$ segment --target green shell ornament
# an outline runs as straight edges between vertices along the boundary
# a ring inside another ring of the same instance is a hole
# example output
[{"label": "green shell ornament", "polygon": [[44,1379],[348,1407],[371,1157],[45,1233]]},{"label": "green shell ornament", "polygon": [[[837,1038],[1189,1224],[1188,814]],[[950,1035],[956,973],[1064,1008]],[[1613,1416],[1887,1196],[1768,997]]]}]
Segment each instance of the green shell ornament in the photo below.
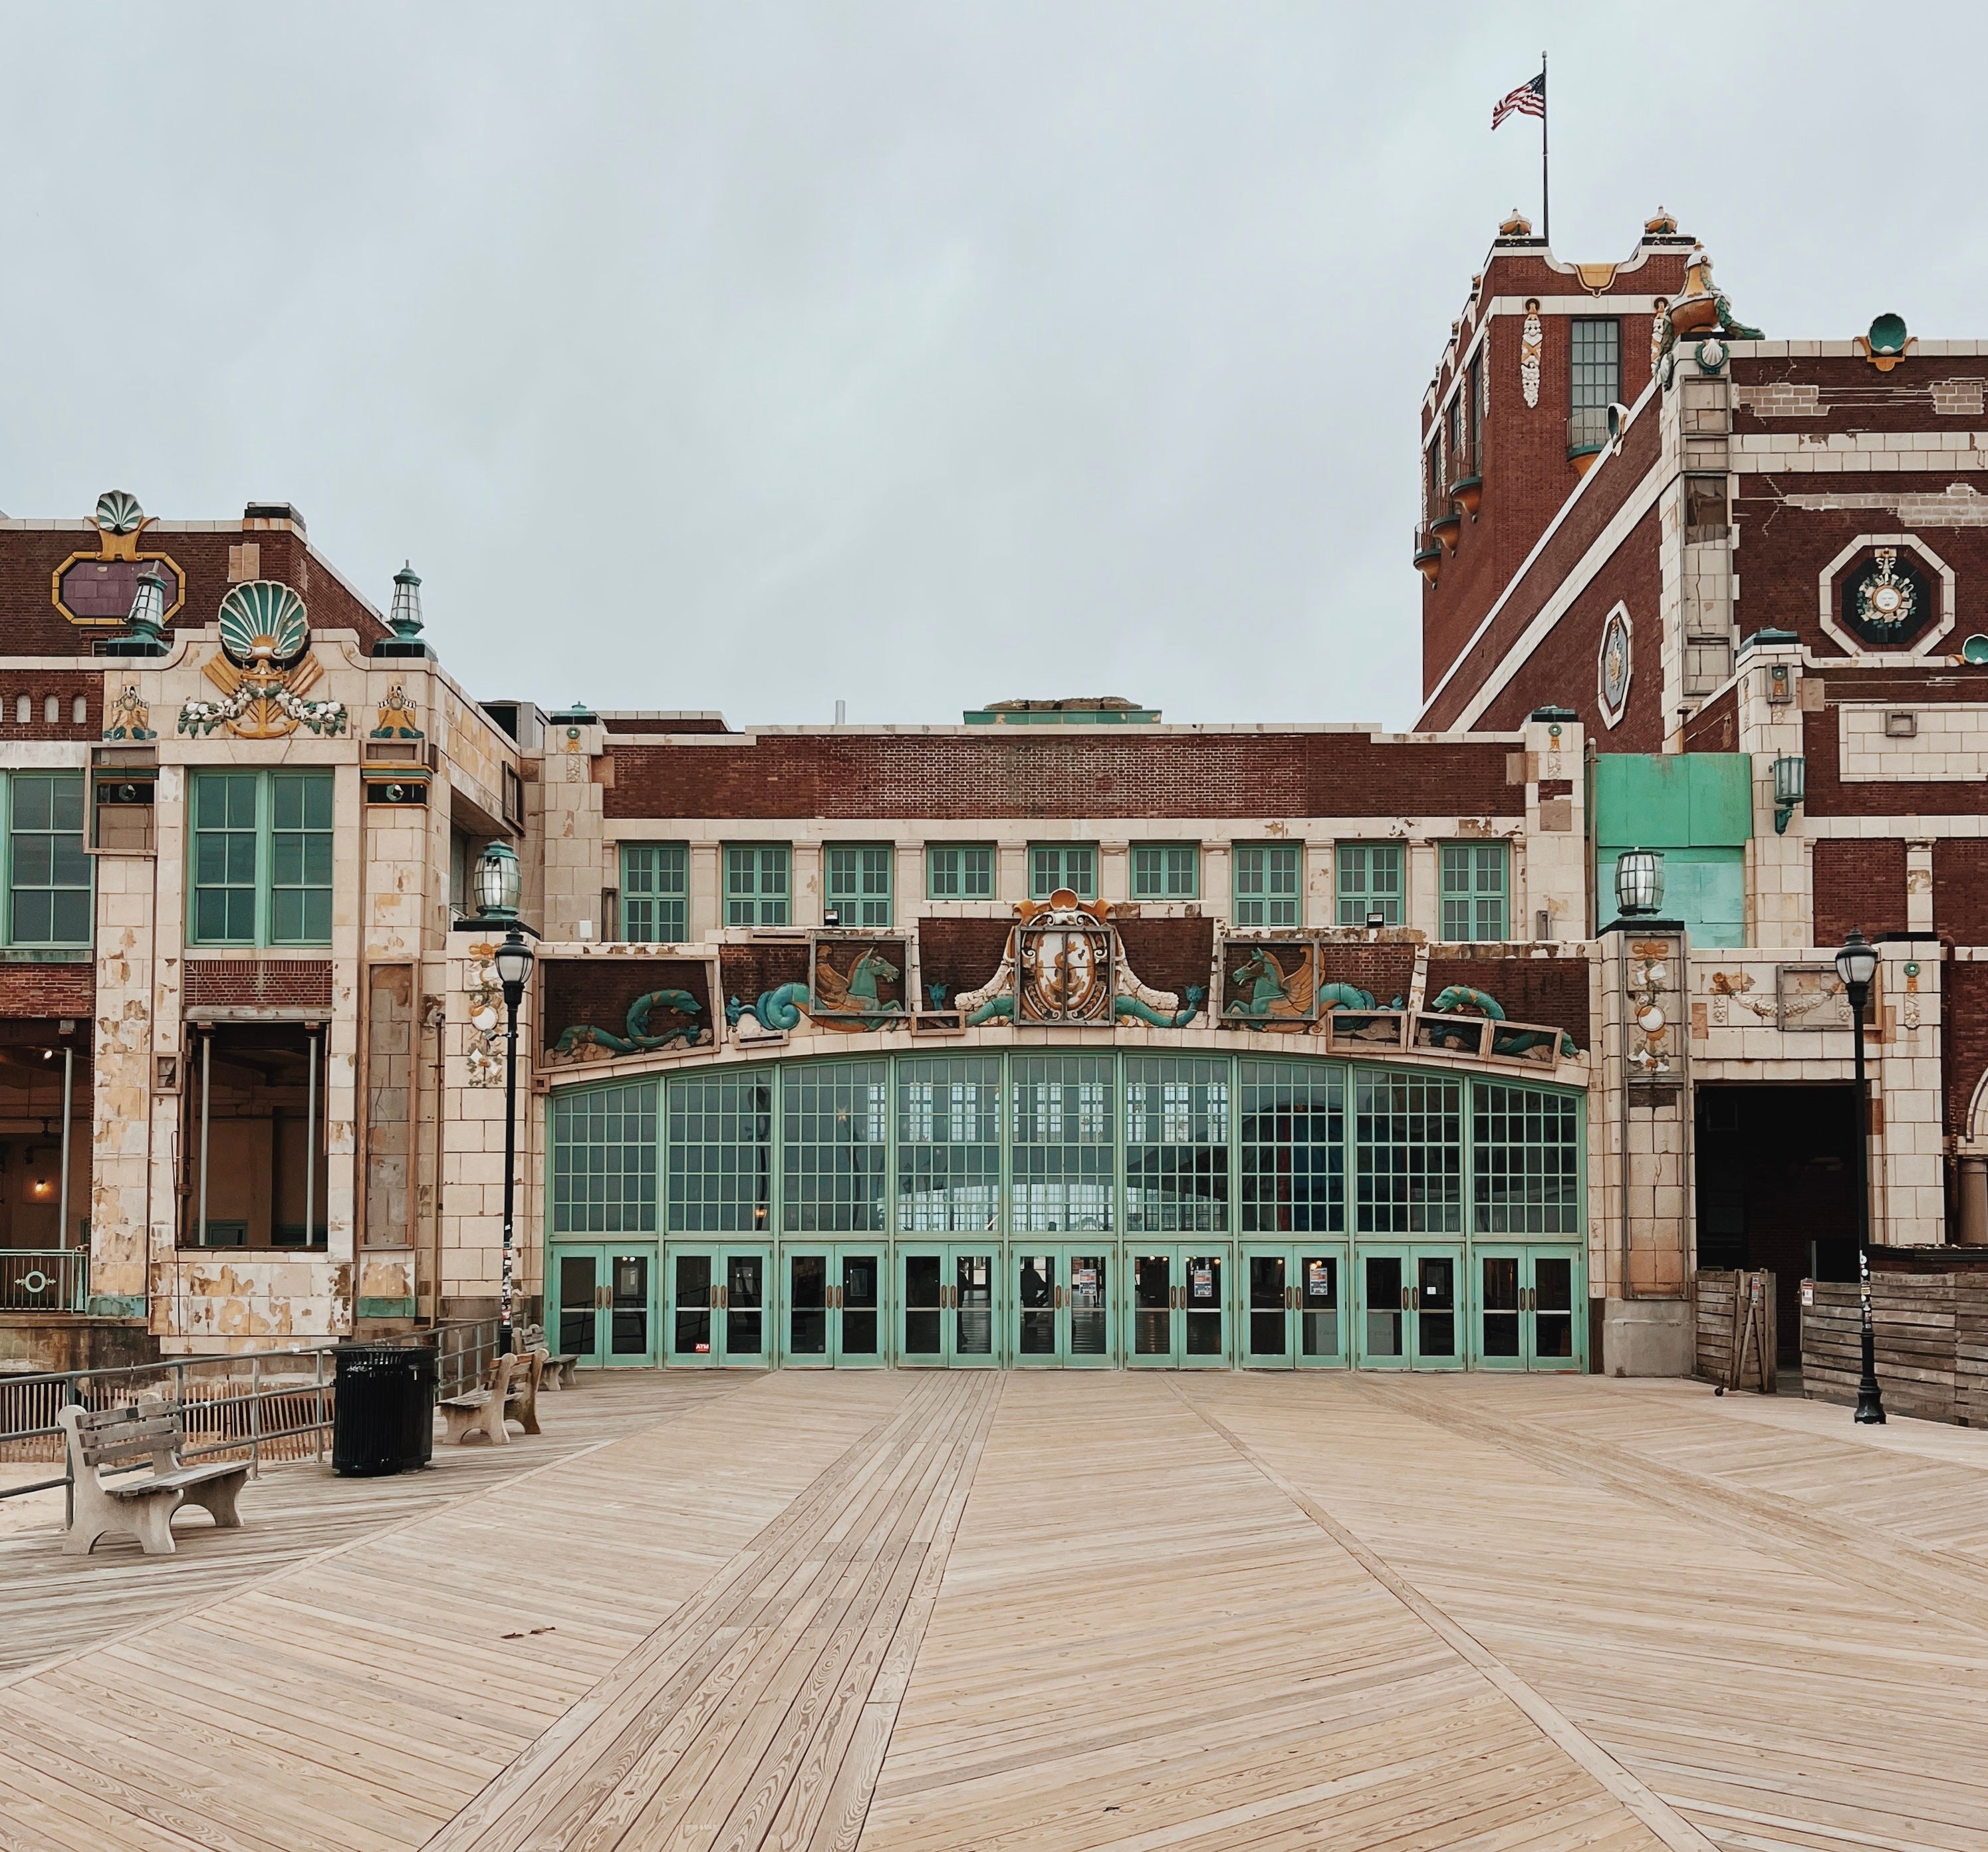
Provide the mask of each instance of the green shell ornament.
[{"label": "green shell ornament", "polygon": [[95,524],[101,532],[121,536],[137,532],[144,522],[144,511],[135,496],[123,490],[111,490],[100,495],[96,504]]},{"label": "green shell ornament", "polygon": [[305,602],[292,588],[280,582],[260,580],[233,586],[221,602],[219,617],[221,647],[230,661],[242,668],[259,663],[284,667],[300,657],[309,645],[309,634]]}]

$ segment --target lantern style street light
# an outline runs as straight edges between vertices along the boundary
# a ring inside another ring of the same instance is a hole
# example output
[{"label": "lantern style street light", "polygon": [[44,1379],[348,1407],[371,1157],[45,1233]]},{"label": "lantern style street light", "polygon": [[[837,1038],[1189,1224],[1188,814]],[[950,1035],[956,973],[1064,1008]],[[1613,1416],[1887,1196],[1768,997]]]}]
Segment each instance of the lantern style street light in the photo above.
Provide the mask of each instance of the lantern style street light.
[{"label": "lantern style street light", "polygon": [[1663,857],[1662,852],[1636,848],[1619,855],[1616,867],[1615,884],[1619,913],[1626,918],[1655,916],[1662,904],[1664,891]]},{"label": "lantern style street light", "polygon": [[1773,761],[1772,770],[1776,807],[1774,824],[1777,833],[1784,833],[1794,809],[1804,804],[1805,796],[1805,760],[1800,756],[1782,755]]},{"label": "lantern style street light", "polygon": [[1854,1019],[1854,1068],[1856,1100],[1856,1124],[1854,1176],[1860,1281],[1861,1368],[1854,1418],[1858,1423],[1883,1424],[1886,1420],[1875,1367],[1875,1343],[1871,1297],[1869,1254],[1870,1225],[1868,1171],[1868,1115],[1865,1075],[1864,1020],[1870,989],[1878,969],[1878,953],[1854,927],[1834,961],[1849,999]]},{"label": "lantern style street light", "polygon": [[492,956],[505,1008],[505,1105],[499,1354],[509,1355],[513,1349],[517,1035],[518,1015],[536,958],[517,914],[520,884],[518,858],[507,844],[493,841],[485,849],[476,866],[475,880],[481,922],[506,926],[506,935]]}]

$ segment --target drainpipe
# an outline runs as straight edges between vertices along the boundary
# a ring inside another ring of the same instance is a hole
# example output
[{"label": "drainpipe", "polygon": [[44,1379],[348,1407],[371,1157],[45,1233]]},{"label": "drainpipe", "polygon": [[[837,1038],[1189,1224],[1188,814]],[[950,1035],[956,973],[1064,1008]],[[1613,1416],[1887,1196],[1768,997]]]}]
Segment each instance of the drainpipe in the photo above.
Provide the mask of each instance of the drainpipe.
[{"label": "drainpipe", "polygon": [[204,1250],[208,1245],[208,1162],[211,1092],[211,1028],[207,1027],[201,1035],[201,1129],[199,1151],[200,1176],[198,1206],[198,1245]]},{"label": "drainpipe", "polygon": [[[59,1213],[58,1249],[66,1250],[69,1245],[70,1194],[70,1173],[74,1051],[73,1041],[64,1042]],[[73,1022],[65,1022],[62,1029],[66,1036],[73,1034]]]}]

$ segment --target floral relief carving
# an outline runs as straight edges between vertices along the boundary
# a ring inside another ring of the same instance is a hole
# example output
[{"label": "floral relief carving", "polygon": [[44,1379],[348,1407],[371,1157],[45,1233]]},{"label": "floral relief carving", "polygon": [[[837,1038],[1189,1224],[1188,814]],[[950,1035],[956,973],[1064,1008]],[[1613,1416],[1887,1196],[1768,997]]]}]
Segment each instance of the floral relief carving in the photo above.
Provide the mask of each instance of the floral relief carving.
[{"label": "floral relief carving", "polygon": [[1528,299],[1523,329],[1520,369],[1523,400],[1529,408],[1537,407],[1540,389],[1543,330],[1538,312],[1538,299]]}]

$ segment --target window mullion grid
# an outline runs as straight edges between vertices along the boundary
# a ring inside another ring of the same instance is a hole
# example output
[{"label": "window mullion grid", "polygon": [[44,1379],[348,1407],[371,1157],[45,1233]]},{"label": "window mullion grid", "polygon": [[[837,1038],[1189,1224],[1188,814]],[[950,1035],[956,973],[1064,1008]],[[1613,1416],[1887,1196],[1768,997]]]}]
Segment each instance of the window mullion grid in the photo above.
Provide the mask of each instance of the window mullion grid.
[{"label": "window mullion grid", "polygon": [[254,898],[255,930],[253,944],[260,949],[272,944],[273,863],[273,782],[267,772],[256,774],[256,845]]},{"label": "window mullion grid", "polygon": [[12,945],[14,942],[12,816],[12,779],[11,774],[0,772],[0,944]]}]

